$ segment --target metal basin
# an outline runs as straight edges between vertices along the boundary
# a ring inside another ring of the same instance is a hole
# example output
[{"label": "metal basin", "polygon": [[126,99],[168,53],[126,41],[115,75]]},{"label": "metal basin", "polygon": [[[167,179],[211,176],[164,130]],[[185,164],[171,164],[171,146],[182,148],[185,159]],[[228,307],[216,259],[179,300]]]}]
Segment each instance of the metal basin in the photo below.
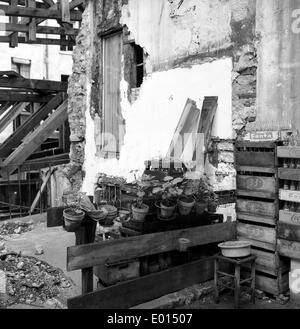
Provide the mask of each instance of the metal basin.
[{"label": "metal basin", "polygon": [[237,258],[249,256],[251,253],[251,245],[249,242],[245,241],[229,241],[222,243],[218,244],[218,245],[221,249],[222,255],[226,257],[233,258]]}]

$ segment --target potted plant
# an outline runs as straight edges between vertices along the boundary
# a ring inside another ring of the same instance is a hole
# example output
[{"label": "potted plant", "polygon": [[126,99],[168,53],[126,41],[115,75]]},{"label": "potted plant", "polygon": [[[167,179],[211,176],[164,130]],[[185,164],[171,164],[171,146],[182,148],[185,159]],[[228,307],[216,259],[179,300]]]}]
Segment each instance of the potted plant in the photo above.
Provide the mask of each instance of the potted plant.
[{"label": "potted plant", "polygon": [[66,191],[63,195],[63,202],[65,203],[66,207],[63,211],[63,215],[65,227],[66,230],[70,232],[74,232],[81,224],[81,223],[85,216],[85,212],[80,208],[80,202],[83,194],[81,193],[75,193],[71,191]]},{"label": "potted plant", "polygon": [[141,179],[140,181],[136,180],[137,188],[137,194],[136,192],[137,197],[135,201],[132,205],[132,217],[134,221],[137,221],[141,222],[145,220],[145,218],[149,211],[149,206],[144,203],[144,197],[146,193],[146,191],[152,187],[152,182],[151,184],[152,176],[144,174]]},{"label": "potted plant", "polygon": [[166,220],[170,219],[173,215],[177,205],[177,200],[179,196],[183,193],[183,189],[181,189],[179,185],[183,182],[182,178],[174,178],[170,176],[167,176],[164,178],[164,182],[161,187],[155,187],[151,193],[156,194],[161,193],[161,199],[160,204],[156,206],[160,209],[160,218]]},{"label": "potted plant", "polygon": [[201,177],[199,181],[198,188],[194,196],[196,201],[195,206],[196,212],[198,215],[202,215],[205,211],[211,212],[215,212],[216,211],[217,203],[217,197],[213,190],[213,189],[206,174],[205,174]]}]

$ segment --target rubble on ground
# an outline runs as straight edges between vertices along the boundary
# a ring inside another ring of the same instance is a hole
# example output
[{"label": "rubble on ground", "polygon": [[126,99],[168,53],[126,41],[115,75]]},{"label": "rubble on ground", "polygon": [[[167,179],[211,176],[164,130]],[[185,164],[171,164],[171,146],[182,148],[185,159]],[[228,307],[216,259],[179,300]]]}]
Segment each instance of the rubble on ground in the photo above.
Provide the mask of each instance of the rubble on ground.
[{"label": "rubble on ground", "polygon": [[44,303],[60,294],[65,289],[71,287],[71,284],[61,270],[33,257],[24,257],[13,254],[0,256],[0,270],[5,272],[7,281],[6,286],[6,290],[7,298],[0,299],[0,308],[9,306],[15,304],[22,304],[20,303],[31,304],[35,303],[38,304]]},{"label": "rubble on ground", "polygon": [[3,236],[15,234],[21,234],[32,230],[33,228],[33,222],[27,222],[17,221],[15,222],[8,222],[0,223],[0,239],[1,241],[1,236]]}]

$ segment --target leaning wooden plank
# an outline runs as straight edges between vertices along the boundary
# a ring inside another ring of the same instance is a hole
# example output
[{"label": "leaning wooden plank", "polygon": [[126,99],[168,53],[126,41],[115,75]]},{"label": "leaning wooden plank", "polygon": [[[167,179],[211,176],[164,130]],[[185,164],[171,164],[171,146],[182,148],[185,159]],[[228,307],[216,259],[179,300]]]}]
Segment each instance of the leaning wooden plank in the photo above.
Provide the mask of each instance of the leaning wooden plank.
[{"label": "leaning wooden plank", "polygon": [[278,221],[278,237],[284,239],[297,242],[300,242],[300,225],[298,224],[292,224]]},{"label": "leaning wooden plank", "polygon": [[281,158],[300,158],[300,147],[292,146],[278,146],[277,149],[277,156]]},{"label": "leaning wooden plank", "polygon": [[191,242],[191,246],[196,246],[235,239],[236,235],[236,223],[224,223],[214,225],[195,227],[186,229],[148,234],[98,243],[68,247],[67,250],[67,270],[70,271],[79,269],[92,267],[97,265],[122,261],[174,250],[178,249],[178,238],[188,238]]},{"label": "leaning wooden plank", "polygon": [[49,180],[51,176],[54,171],[54,169],[50,169],[47,174],[43,180],[43,182],[32,204],[30,208],[30,215],[33,212],[36,207],[38,202],[39,202],[41,196],[46,187]]},{"label": "leaning wooden plank", "polygon": [[213,258],[208,258],[179,266],[164,271],[149,275],[133,280],[77,297],[69,299],[67,303],[69,309],[126,309],[131,307],[162,296],[185,288],[194,284],[204,282],[213,278]]},{"label": "leaning wooden plank", "polygon": [[11,173],[29,157],[48,137],[48,136],[66,120],[67,120],[67,100],[63,102],[63,103],[50,117],[46,119],[44,123],[40,125],[37,129],[24,139],[23,143],[3,162],[3,166],[8,167],[8,171]]},{"label": "leaning wooden plank", "polygon": [[8,156],[12,151],[12,149],[16,147],[21,143],[23,138],[29,133],[43,120],[47,117],[47,115],[61,103],[63,99],[63,95],[60,93],[55,96],[46,104],[39,109],[28,118],[22,125],[17,128],[11,136],[0,145],[0,157],[4,158]]},{"label": "leaning wooden plank", "polygon": [[4,131],[7,127],[23,110],[28,104],[29,103],[17,103],[1,118],[0,123],[0,133]]},{"label": "leaning wooden plank", "polygon": [[283,239],[278,239],[277,241],[277,245],[278,251],[280,255],[294,259],[300,259],[300,243],[298,242],[290,241]]},{"label": "leaning wooden plank", "polygon": [[241,223],[237,223],[237,235],[240,237],[247,237],[250,239],[256,240],[270,245],[275,246],[276,242],[276,233],[275,228],[263,227],[264,226],[253,225]]},{"label": "leaning wooden plank", "polygon": [[202,162],[202,158],[205,163],[205,155],[203,158],[203,141],[200,134],[204,134],[204,144],[205,150],[207,150],[211,132],[215,115],[217,110],[218,104],[218,97],[211,96],[213,97],[205,97],[203,102],[200,119],[198,128],[197,132],[198,136],[196,143],[194,152],[193,159]]},{"label": "leaning wooden plank", "polygon": [[166,155],[167,158],[173,157],[180,158],[184,149],[184,134],[192,132],[194,125],[198,122],[195,122],[198,117],[200,112],[196,105],[196,103],[194,100],[188,99],[186,103],[183,111],[180,118],[170,145]]}]

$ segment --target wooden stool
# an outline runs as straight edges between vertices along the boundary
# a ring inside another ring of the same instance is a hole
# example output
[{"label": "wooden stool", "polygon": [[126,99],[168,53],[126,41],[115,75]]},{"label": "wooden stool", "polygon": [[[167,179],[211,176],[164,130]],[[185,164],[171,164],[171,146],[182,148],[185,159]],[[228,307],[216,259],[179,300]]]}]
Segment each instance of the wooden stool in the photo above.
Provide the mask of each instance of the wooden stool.
[{"label": "wooden stool", "polygon": [[[215,301],[217,303],[219,303],[219,291],[218,286],[227,288],[234,291],[235,304],[235,308],[239,308],[239,302],[241,285],[246,282],[250,282],[251,286],[251,299],[254,304],[255,302],[255,264],[256,256],[252,255],[244,258],[233,258],[225,257],[220,254],[215,256],[214,279]],[[234,264],[235,268],[234,274],[226,273],[219,270],[219,262],[222,261],[232,264]],[[240,273],[241,275],[241,267],[245,267],[246,265],[250,265],[251,270],[251,274],[248,278],[241,280]],[[234,280],[232,286],[222,283],[220,279],[225,277],[229,277]]]}]

